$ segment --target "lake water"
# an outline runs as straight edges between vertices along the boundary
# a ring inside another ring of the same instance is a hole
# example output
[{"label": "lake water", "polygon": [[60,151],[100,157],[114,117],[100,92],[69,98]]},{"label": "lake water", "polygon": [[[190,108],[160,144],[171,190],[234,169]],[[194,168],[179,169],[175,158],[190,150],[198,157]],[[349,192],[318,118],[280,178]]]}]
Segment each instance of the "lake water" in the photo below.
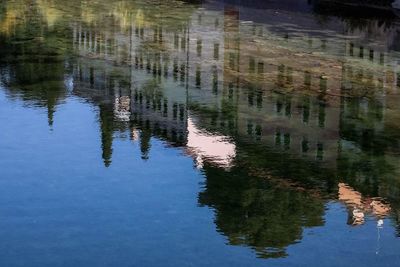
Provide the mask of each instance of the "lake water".
[{"label": "lake water", "polygon": [[319,0],[182,2],[173,0],[68,0],[2,0],[0,7],[0,266],[360,266],[400,266],[400,18],[388,4],[377,10]]}]

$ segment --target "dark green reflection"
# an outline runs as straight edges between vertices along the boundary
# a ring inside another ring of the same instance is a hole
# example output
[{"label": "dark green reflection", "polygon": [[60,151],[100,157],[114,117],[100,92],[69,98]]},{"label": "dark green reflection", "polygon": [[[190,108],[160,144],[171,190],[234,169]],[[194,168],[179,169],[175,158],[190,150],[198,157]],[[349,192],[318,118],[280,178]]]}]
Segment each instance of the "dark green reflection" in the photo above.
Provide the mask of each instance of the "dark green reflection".
[{"label": "dark green reflection", "polygon": [[216,211],[216,218],[215,222],[219,230],[226,234],[231,245],[244,245],[252,247],[261,258],[274,258],[287,256],[285,249],[288,245],[298,242],[302,237],[303,228],[323,225],[324,205],[323,200],[306,192],[278,186],[265,178],[250,176],[239,168],[234,168],[228,173],[214,167],[206,166],[204,170],[207,177],[204,191],[199,194],[199,203],[213,207]]}]

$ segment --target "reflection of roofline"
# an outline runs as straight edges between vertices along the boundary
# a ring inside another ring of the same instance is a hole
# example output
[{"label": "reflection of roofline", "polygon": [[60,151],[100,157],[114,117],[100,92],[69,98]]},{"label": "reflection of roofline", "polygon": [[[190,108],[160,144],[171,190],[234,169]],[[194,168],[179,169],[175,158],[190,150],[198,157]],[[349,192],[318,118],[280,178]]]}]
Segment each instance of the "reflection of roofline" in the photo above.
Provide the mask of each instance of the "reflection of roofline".
[{"label": "reflection of roofline", "polygon": [[314,6],[314,10],[317,14],[326,15],[331,15],[339,17],[351,18],[358,19],[363,18],[383,20],[384,21],[395,20],[396,18],[395,13],[393,9],[390,4],[384,5],[377,5],[353,2],[349,1],[329,0],[317,0]]},{"label": "reflection of roofline", "polygon": [[[375,17],[379,17],[379,15],[392,15],[394,19],[392,9],[391,0],[383,0],[387,3],[381,3],[384,1],[375,1],[380,3],[379,4],[367,3],[365,1],[355,0],[321,0],[307,1],[287,0],[283,1],[271,0],[267,1],[253,0],[216,0],[217,4],[222,4],[240,7],[269,10],[276,9],[283,11],[310,13],[319,13],[319,10],[315,10],[315,5],[327,4],[337,10],[341,10],[341,14],[340,12],[331,15],[340,16],[351,16],[355,18],[364,17],[366,13]],[[355,8],[357,8],[358,12],[351,12],[348,9],[352,11],[356,11]],[[388,18],[383,16],[383,20]]]}]

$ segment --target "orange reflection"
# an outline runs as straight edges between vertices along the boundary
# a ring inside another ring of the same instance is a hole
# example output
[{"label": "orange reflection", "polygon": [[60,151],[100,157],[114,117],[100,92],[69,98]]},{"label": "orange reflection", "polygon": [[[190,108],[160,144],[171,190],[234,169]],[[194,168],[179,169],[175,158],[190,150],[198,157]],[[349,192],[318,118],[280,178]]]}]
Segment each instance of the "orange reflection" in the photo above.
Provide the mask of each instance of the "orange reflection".
[{"label": "orange reflection", "polygon": [[360,225],[364,223],[365,219],[365,214],[371,214],[377,218],[377,219],[381,219],[388,215],[391,209],[390,205],[386,203],[381,199],[368,197],[363,197],[361,193],[357,191],[348,185],[344,183],[339,183],[338,186],[339,190],[338,195],[339,200],[344,202],[349,210],[349,219],[348,223],[354,225]]}]

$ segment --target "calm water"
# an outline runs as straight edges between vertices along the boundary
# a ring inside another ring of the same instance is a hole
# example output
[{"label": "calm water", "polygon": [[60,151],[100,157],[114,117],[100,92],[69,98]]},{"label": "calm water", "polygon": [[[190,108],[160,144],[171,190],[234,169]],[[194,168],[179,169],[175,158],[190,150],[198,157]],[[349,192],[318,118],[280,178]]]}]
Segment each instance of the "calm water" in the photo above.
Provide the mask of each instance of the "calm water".
[{"label": "calm water", "polygon": [[233,1],[193,2],[142,0],[2,0],[0,7],[0,266],[205,266],[400,266],[400,39],[400,19],[388,4],[378,11],[331,4],[324,1],[285,0],[277,2],[251,1],[241,4]]}]

